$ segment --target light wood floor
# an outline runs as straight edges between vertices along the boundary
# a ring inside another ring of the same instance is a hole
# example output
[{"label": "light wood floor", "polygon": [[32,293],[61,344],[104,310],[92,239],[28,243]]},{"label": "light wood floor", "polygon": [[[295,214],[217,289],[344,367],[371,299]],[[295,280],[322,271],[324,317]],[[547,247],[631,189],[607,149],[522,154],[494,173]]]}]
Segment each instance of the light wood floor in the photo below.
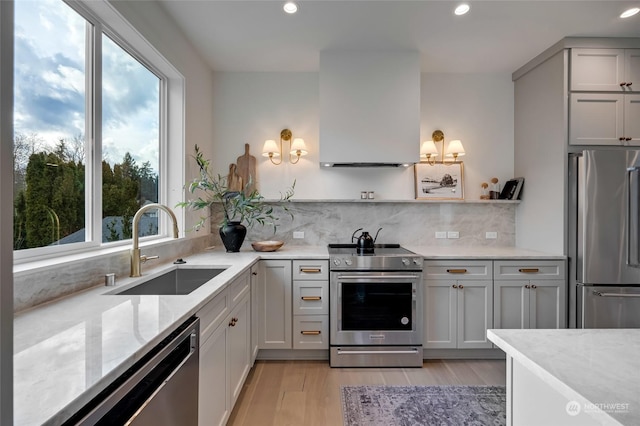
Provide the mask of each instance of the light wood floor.
[{"label": "light wood floor", "polygon": [[323,426],[342,425],[342,410],[340,392],[340,385],[505,385],[506,379],[505,360],[435,360],[425,362],[422,369],[379,368],[330,368],[327,361],[257,361],[250,373],[228,422],[229,426],[288,426]]}]

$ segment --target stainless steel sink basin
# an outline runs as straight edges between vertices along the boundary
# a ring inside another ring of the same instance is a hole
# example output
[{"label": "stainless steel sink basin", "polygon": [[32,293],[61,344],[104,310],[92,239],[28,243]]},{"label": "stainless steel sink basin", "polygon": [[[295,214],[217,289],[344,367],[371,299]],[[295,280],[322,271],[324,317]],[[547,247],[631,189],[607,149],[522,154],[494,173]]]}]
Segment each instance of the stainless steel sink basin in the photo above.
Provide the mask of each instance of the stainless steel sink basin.
[{"label": "stainless steel sink basin", "polygon": [[185,295],[192,292],[222,272],[227,268],[177,268],[155,277],[129,288],[114,291],[106,294],[131,295]]}]

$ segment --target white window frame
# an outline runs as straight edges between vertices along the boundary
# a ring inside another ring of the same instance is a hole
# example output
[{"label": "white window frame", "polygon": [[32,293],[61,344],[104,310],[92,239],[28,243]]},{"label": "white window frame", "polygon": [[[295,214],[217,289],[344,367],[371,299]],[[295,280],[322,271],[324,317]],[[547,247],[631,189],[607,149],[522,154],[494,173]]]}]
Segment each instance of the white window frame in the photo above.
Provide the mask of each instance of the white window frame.
[{"label": "white window frame", "polygon": [[[172,208],[178,220],[178,226],[184,238],[185,209],[175,209],[176,204],[183,200],[185,165],[184,137],[185,131],[185,81],[180,72],[167,60],[112,6],[105,0],[62,0],[95,27],[88,38],[86,73],[93,73],[87,78],[86,103],[85,150],[86,154],[85,185],[89,189],[85,202],[85,225],[86,235],[90,235],[90,241],[47,247],[34,248],[14,251],[14,265],[45,259],[56,259],[71,256],[76,260],[79,254],[92,255],[120,251],[131,245],[131,239],[102,244],[102,175],[94,170],[102,171],[102,143],[96,145],[95,140],[101,141],[101,125],[102,109],[101,88],[102,34],[106,34],[124,50],[155,74],[160,80],[159,179],[158,202]],[[171,237],[169,221],[165,214],[159,214],[158,235],[140,238],[141,247],[165,241]]]}]

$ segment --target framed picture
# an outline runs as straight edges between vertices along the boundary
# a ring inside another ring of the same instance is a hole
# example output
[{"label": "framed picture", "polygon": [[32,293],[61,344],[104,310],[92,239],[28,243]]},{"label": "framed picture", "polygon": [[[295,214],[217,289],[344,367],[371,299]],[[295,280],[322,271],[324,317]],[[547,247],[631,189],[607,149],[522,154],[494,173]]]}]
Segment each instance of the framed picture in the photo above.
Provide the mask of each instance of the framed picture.
[{"label": "framed picture", "polygon": [[418,163],[414,165],[415,177],[415,185],[416,199],[429,200],[464,200],[463,162],[449,162],[447,163],[438,163],[434,164],[424,163]]},{"label": "framed picture", "polygon": [[506,182],[502,191],[500,194],[499,199],[511,200],[515,200],[519,199],[522,188],[524,182],[524,178],[520,177],[516,178],[510,180]]}]

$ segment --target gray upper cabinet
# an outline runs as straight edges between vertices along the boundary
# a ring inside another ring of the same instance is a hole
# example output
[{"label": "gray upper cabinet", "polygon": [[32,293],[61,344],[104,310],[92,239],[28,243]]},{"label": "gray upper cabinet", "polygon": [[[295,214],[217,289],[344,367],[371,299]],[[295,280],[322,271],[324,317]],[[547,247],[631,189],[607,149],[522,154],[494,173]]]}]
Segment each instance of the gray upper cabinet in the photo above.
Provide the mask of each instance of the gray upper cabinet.
[{"label": "gray upper cabinet", "polygon": [[571,52],[571,58],[570,91],[598,91],[627,92],[640,91],[640,49],[595,49],[573,48]]},{"label": "gray upper cabinet", "polygon": [[640,86],[640,49],[596,49],[572,48],[571,55],[569,121],[570,122],[569,141],[570,145],[597,145],[636,146],[640,145]]}]

